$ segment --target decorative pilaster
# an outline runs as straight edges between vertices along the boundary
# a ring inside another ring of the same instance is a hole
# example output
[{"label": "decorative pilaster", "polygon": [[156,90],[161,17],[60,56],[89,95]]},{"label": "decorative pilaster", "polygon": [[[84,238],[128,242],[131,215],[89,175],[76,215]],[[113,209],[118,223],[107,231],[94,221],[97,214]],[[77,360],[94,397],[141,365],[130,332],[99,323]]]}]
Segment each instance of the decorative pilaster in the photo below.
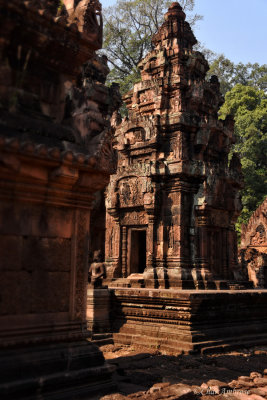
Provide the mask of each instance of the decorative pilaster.
[{"label": "decorative pilaster", "polygon": [[123,226],[122,229],[122,277],[125,278],[127,277],[127,227]]}]

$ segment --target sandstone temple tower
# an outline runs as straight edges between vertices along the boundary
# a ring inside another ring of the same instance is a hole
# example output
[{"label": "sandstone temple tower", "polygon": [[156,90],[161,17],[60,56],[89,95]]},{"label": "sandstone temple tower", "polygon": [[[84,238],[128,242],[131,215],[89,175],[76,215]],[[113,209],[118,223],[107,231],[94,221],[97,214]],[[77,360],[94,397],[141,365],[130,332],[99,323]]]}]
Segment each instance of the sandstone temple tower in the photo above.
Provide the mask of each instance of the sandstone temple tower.
[{"label": "sandstone temple tower", "polygon": [[108,279],[127,278],[125,285],[150,287],[207,288],[218,288],[227,287],[226,282],[237,277],[237,246],[234,225],[241,209],[239,191],[242,186],[242,175],[239,159],[235,155],[228,161],[229,152],[233,141],[234,122],[230,117],[224,121],[218,119],[218,111],[223,101],[217,77],[213,76],[209,82],[205,80],[208,64],[203,55],[192,48],[197,42],[179,3],[173,3],[166,14],[164,23],[152,39],[154,49],[140,62],[141,80],[124,98],[129,114],[116,128],[116,147],[118,154],[118,168],[116,174],[112,175],[106,198],[107,217],[106,222],[106,263]]},{"label": "sandstone temple tower", "polygon": [[106,195],[106,258],[107,280],[111,293],[111,316],[113,337],[115,344],[135,344],[144,349],[152,348],[169,353],[200,351],[212,351],[238,345],[246,346],[266,342],[267,322],[267,290],[252,290],[243,270],[238,267],[236,234],[233,226],[241,209],[239,191],[243,184],[240,162],[235,154],[229,161],[229,153],[233,141],[234,122],[230,117],[224,121],[218,120],[218,111],[223,101],[217,77],[213,76],[208,83],[205,78],[209,66],[202,54],[192,49],[196,41],[179,3],[173,3],[166,14],[164,23],[152,39],[154,48],[140,64],[141,80],[124,98],[130,115],[117,126],[115,135],[118,158],[118,170],[111,178]]}]

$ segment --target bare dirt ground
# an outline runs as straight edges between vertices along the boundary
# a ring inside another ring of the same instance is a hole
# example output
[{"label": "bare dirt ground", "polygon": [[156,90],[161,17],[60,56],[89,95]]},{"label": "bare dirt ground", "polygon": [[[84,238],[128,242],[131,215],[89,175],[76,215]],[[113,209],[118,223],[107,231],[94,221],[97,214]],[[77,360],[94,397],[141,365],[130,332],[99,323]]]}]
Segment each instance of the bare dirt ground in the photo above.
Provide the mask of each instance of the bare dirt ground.
[{"label": "bare dirt ground", "polygon": [[98,398],[104,400],[142,399],[195,400],[200,399],[205,400],[260,400],[267,399],[267,346],[253,349],[244,349],[216,355],[182,355],[176,356],[162,355],[155,351],[150,350],[146,352],[127,346],[106,345],[101,348],[108,363],[115,365],[117,369],[114,376],[117,386],[117,392]]}]

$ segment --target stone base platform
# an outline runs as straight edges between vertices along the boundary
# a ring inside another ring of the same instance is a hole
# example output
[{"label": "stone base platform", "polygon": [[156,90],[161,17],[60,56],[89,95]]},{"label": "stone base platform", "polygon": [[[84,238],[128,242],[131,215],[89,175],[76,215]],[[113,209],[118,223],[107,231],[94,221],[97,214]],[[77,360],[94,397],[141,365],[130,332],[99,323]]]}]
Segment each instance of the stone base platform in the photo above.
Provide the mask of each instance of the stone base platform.
[{"label": "stone base platform", "polygon": [[106,363],[102,353],[95,344],[85,340],[83,341],[70,343],[60,343],[33,347],[24,349],[18,348],[10,350],[1,350],[0,355],[1,364],[0,367],[0,398],[7,400],[13,399],[28,400],[42,399],[43,400],[64,400],[89,399],[93,394],[98,393],[104,394],[113,390],[115,385],[112,381],[111,377],[115,367]]},{"label": "stone base platform", "polygon": [[112,310],[111,318],[114,343],[132,345],[145,349],[152,348],[167,354],[173,354],[199,352],[214,352],[233,348],[263,344],[267,343],[267,290],[175,290],[171,289],[161,290],[141,288],[111,288]]},{"label": "stone base platform", "polygon": [[242,290],[253,289],[252,283],[248,281],[243,281],[215,280],[177,280],[155,279],[144,279],[143,274],[132,274],[126,278],[112,279],[107,279],[104,281],[107,286],[115,288],[115,287],[120,288],[124,287],[135,288],[163,289],[173,289],[177,290],[181,289],[186,290]]},{"label": "stone base platform", "polygon": [[109,307],[110,303],[109,299],[110,293],[109,295],[109,290],[107,287],[97,288],[88,287],[87,292],[87,309],[86,313],[87,323],[87,328],[91,335],[104,333],[109,331],[109,327],[110,323],[109,318]]}]

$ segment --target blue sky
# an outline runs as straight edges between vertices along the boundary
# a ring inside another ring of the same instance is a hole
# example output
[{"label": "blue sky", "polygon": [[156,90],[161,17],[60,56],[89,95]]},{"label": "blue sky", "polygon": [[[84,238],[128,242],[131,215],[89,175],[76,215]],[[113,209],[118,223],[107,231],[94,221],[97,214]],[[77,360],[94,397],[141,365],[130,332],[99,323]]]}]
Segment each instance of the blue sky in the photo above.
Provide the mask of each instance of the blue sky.
[{"label": "blue sky", "polygon": [[[240,61],[244,63],[251,62],[257,62],[261,64],[267,63],[267,0],[195,0],[196,5],[195,10],[198,14],[203,15],[204,19],[198,22],[195,32],[196,38],[204,44],[208,48],[217,53],[222,53],[228,58],[236,63]],[[117,0],[100,0],[103,7],[114,5]]]}]

